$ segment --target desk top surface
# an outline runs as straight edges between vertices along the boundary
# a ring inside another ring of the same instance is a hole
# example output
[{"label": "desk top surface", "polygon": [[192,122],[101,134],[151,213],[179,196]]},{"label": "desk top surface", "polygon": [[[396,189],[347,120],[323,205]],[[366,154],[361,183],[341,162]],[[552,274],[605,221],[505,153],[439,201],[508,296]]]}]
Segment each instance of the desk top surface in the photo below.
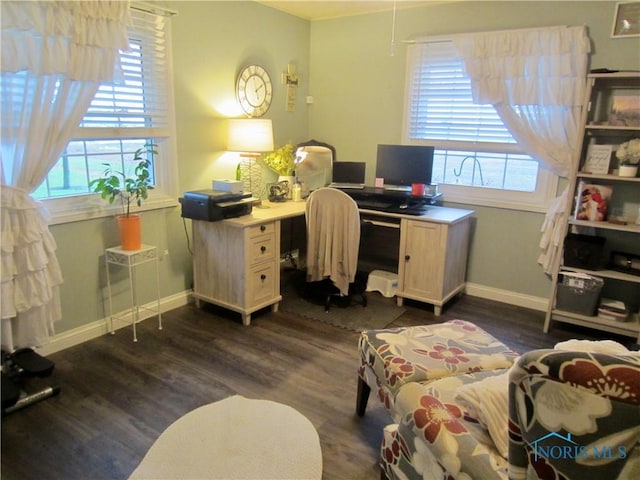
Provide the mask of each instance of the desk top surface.
[{"label": "desk top surface", "polygon": [[[272,221],[304,215],[306,203],[304,201],[298,202],[289,201],[276,203],[273,202],[263,201],[261,206],[254,206],[251,214],[224,220],[222,221],[241,227],[246,227],[262,223],[266,221]],[[437,206],[427,206],[424,215],[406,215],[375,210],[360,209],[361,214],[374,215],[382,217],[395,218],[436,223],[452,224],[463,220],[473,215],[474,211],[470,210]]]}]

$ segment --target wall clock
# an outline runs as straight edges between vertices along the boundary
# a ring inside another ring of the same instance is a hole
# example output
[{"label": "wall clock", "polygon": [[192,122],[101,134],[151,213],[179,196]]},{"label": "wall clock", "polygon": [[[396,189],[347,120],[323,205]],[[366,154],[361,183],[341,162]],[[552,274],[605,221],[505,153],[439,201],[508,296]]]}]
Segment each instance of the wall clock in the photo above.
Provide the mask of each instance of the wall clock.
[{"label": "wall clock", "polygon": [[236,93],[239,104],[245,113],[251,117],[259,117],[265,114],[269,108],[272,100],[273,92],[270,76],[264,68],[258,65],[250,65],[242,69],[238,77],[236,88]]}]

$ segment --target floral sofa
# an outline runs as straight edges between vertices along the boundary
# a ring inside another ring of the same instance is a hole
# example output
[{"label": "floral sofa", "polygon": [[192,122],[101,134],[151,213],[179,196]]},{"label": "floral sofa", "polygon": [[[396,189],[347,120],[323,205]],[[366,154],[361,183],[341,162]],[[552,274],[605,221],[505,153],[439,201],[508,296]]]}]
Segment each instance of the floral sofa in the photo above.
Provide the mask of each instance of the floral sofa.
[{"label": "floral sofa", "polygon": [[508,479],[634,478],[638,467],[638,439],[640,428],[640,357],[634,354],[612,355],[554,350],[531,351],[521,357],[479,327],[460,319],[442,324],[361,332],[359,347],[361,363],[358,373],[357,414],[364,415],[369,391],[374,390],[395,421],[383,431],[380,464],[384,475],[390,479]]}]

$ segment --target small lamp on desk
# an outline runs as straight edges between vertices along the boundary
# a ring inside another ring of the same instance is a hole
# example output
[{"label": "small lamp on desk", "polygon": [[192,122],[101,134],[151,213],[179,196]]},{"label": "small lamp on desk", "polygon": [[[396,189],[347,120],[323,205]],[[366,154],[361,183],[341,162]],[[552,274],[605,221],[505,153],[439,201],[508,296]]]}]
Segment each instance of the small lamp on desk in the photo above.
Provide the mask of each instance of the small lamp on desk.
[{"label": "small lamp on desk", "polygon": [[262,152],[269,152],[274,150],[272,123],[271,119],[234,119],[229,120],[227,150],[240,152],[241,161],[238,167],[242,177],[237,179],[243,181],[244,190],[255,194],[254,187],[259,190],[261,182],[261,168],[256,161]]}]

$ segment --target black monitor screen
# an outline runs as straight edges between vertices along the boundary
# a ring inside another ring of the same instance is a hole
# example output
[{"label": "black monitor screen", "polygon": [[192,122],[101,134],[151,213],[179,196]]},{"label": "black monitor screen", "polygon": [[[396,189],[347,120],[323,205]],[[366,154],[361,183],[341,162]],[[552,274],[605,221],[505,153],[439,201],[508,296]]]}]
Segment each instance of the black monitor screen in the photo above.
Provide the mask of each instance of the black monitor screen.
[{"label": "black monitor screen", "polygon": [[407,187],[414,183],[431,184],[434,150],[434,146],[398,145],[378,145],[377,152],[376,178],[383,178],[385,187]]}]

